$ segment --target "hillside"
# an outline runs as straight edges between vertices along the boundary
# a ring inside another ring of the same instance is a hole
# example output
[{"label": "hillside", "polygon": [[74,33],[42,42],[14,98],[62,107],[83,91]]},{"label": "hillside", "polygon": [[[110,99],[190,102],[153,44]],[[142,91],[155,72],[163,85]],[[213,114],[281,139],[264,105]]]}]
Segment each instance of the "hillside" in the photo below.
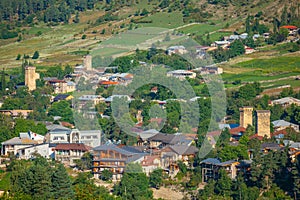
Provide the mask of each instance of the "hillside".
[{"label": "hillside", "polygon": [[[68,16],[65,20],[55,18],[50,16],[46,18],[53,6],[47,5],[36,11],[26,11],[31,14],[22,13],[20,10],[16,13],[11,13],[11,17],[2,10],[0,10],[0,16],[3,15],[2,25],[10,26],[10,32],[16,32],[18,36],[13,38],[0,40],[0,66],[6,68],[20,66],[22,60],[16,60],[19,53],[22,58],[25,55],[32,56],[34,51],[39,51],[40,55],[40,59],[30,61],[36,65],[44,66],[63,65],[71,65],[80,64],[83,55],[96,48],[103,41],[124,31],[141,27],[158,27],[174,29],[197,36],[202,36],[210,32],[212,38],[216,39],[222,35],[231,34],[235,31],[242,32],[246,29],[244,23],[247,15],[256,15],[261,10],[260,23],[265,24],[272,30],[273,17],[279,18],[284,7],[287,6],[288,11],[292,7],[297,9],[291,9],[299,13],[299,5],[296,0],[290,1],[286,0],[264,1],[260,0],[244,1],[233,1],[203,0],[194,2],[189,0],[183,1],[171,1],[167,0],[157,1],[140,0],[135,2],[128,2],[108,1],[104,2],[88,1],[90,4],[77,5],[73,6],[67,1],[67,8]],[[57,0],[53,0],[54,6],[59,10],[63,1]],[[122,53],[124,50],[114,49],[105,52]],[[11,2],[22,2],[22,0],[15,0]],[[24,20],[20,22],[20,16],[23,16]],[[190,26],[186,24],[194,23]],[[33,2],[40,2],[37,0]]]}]

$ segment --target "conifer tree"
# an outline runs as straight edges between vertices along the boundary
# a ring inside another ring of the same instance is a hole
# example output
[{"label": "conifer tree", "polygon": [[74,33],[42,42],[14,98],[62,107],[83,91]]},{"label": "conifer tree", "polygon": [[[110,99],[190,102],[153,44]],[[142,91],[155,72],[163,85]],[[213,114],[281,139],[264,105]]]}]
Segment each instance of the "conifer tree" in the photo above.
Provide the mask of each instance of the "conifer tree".
[{"label": "conifer tree", "polygon": [[54,172],[52,175],[52,193],[54,198],[56,199],[60,198],[65,199],[73,199],[74,193],[71,187],[71,182],[67,172],[63,164],[59,164],[54,171]]}]

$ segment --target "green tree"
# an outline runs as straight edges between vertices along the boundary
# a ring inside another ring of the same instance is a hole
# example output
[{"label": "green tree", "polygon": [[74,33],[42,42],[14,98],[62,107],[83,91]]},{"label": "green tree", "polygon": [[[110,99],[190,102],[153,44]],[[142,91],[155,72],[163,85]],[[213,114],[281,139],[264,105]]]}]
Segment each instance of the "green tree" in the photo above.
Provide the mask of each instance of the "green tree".
[{"label": "green tree", "polygon": [[163,170],[161,169],[155,169],[150,175],[149,180],[150,186],[154,188],[159,189],[162,183],[163,179]]},{"label": "green tree", "polygon": [[48,116],[61,116],[63,121],[66,121],[70,123],[74,123],[73,114],[71,107],[69,102],[64,100],[65,101],[54,102],[48,112]]},{"label": "green tree", "polygon": [[39,52],[37,51],[35,51],[32,57],[32,59],[38,59],[39,57]]},{"label": "green tree", "polygon": [[74,193],[71,187],[71,182],[67,172],[63,164],[58,164],[58,165],[55,169],[52,175],[52,194],[55,199],[73,199],[74,195]]},{"label": "green tree", "polygon": [[4,67],[1,74],[1,89],[2,95],[5,95],[6,91],[6,83],[5,72]]},{"label": "green tree", "polygon": [[223,197],[230,196],[231,194],[232,181],[231,180],[227,174],[225,170],[221,169],[220,171],[219,169],[219,178],[216,183],[215,185],[215,189],[216,193],[223,196]]},{"label": "green tree", "polygon": [[109,170],[106,169],[102,171],[101,174],[100,179],[104,181],[108,181],[112,179],[113,174],[114,173]]},{"label": "green tree", "polygon": [[152,192],[149,188],[149,182],[148,178],[142,171],[142,169],[140,165],[135,163],[129,163],[126,168],[126,170],[119,184],[115,186],[115,191],[114,189],[115,194],[116,194],[122,197],[122,199],[130,199],[134,200],[141,199],[151,199],[152,197]]}]

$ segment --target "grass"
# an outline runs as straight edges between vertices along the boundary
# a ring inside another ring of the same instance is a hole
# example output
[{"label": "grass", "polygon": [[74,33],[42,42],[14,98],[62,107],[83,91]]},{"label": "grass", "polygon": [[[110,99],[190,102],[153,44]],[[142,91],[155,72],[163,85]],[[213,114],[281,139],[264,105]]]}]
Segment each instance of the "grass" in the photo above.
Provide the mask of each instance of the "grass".
[{"label": "grass", "polygon": [[264,88],[265,89],[277,88],[277,87],[285,85],[291,85],[291,87],[297,88],[295,87],[300,87],[300,80],[290,79],[286,79],[288,80],[278,80],[274,82],[270,83],[263,83],[261,84]]},{"label": "grass", "polygon": [[111,57],[111,56],[127,52],[130,50],[118,48],[108,47],[104,47],[106,48],[100,48],[95,50],[91,52],[92,56],[96,56],[98,55],[102,57]]},{"label": "grass", "polygon": [[160,35],[161,32],[166,30],[167,29],[158,28],[154,28],[146,27],[148,28],[143,28],[129,31],[122,33],[111,38],[101,43],[101,45],[118,45],[122,47],[136,46],[137,45],[145,42],[148,40]]},{"label": "grass", "polygon": [[253,82],[255,81],[260,82],[265,89],[274,88],[281,86],[290,84],[293,87],[300,87],[300,81],[293,78],[290,76],[298,76],[300,72],[300,57],[281,56],[274,57],[267,59],[255,59],[238,63],[231,65],[226,65],[222,66],[226,72],[221,75],[225,83],[225,87],[228,88],[233,87],[237,86],[230,83],[237,80],[242,80],[242,82]]},{"label": "grass", "polygon": [[144,18],[139,21],[152,21],[152,23],[139,23],[144,27],[155,27],[172,28],[176,28],[183,25],[184,24],[183,20],[183,16],[181,12],[176,11],[169,13],[163,12],[159,12]]},{"label": "grass", "polygon": [[282,57],[277,57],[269,59],[255,59],[236,64],[237,65],[233,65],[237,67],[259,69],[264,73],[284,72],[300,72],[300,57],[296,57],[280,56]]},{"label": "grass", "polygon": [[44,26],[40,26],[38,27],[34,27],[30,28],[27,32],[29,34],[35,35],[40,32],[43,34],[44,33],[46,33],[52,30],[50,29],[52,28]]},{"label": "grass", "polygon": [[1,173],[0,176],[0,190],[4,190],[5,191],[9,190],[10,183],[10,179],[11,173],[7,173],[7,172],[5,173]]},{"label": "grass", "polygon": [[206,24],[202,23],[204,24],[193,24],[189,26],[188,26],[178,29],[178,31],[180,31],[186,34],[203,35],[209,33],[207,32],[211,32],[219,30],[221,27],[222,29],[223,24],[219,24],[215,25]]}]

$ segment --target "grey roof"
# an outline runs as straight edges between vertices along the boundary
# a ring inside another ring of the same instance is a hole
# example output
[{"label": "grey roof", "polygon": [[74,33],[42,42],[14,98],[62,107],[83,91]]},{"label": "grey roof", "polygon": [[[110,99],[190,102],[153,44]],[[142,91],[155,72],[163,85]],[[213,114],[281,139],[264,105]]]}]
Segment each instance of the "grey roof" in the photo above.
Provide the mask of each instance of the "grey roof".
[{"label": "grey roof", "polygon": [[76,84],[72,81],[67,81],[67,85],[70,86],[76,86]]},{"label": "grey roof", "polygon": [[296,142],[291,144],[290,143],[290,148],[300,149],[300,142]]},{"label": "grey roof", "polygon": [[46,126],[47,130],[50,131],[55,131],[53,132],[60,131],[68,131],[72,130],[61,125],[53,124],[51,125]]},{"label": "grey roof", "polygon": [[6,144],[13,145],[28,145],[37,144],[37,141],[32,140],[27,138],[24,138],[22,139],[18,137],[15,137],[6,141],[2,142],[2,145],[8,145]]},{"label": "grey roof", "polygon": [[161,133],[159,133],[147,139],[150,141],[159,141],[165,143],[170,144],[170,143],[175,136],[176,135]]},{"label": "grey roof", "polygon": [[113,144],[104,144],[106,145],[101,145],[92,149],[95,151],[100,151],[111,150],[116,151],[127,156],[129,156],[135,154],[135,153],[128,151]]},{"label": "grey roof", "polygon": [[128,158],[126,161],[126,163],[134,162],[138,160],[147,155],[149,154],[145,153],[138,153],[140,154],[135,154],[129,157]]},{"label": "grey roof", "polygon": [[209,164],[214,164],[215,165],[221,163],[219,159],[215,158],[208,158],[200,162],[200,164],[204,163]]},{"label": "grey roof", "polygon": [[98,95],[83,95],[79,97],[78,100],[83,101],[88,101],[100,98],[102,98],[102,96]]},{"label": "grey roof", "polygon": [[141,153],[143,152],[138,149],[132,146],[123,146],[122,149],[128,151],[128,152],[137,153]]},{"label": "grey roof", "polygon": [[300,100],[292,97],[286,97],[279,99],[271,101],[276,104],[276,103],[280,104],[295,103],[300,103]]},{"label": "grey roof", "polygon": [[251,160],[240,160],[239,163],[241,163],[237,165],[240,167],[247,166],[250,166],[253,161]]},{"label": "grey roof", "polygon": [[281,148],[279,144],[275,143],[263,143],[261,146],[262,149],[266,148],[271,149],[280,149]]},{"label": "grey roof", "polygon": [[296,124],[291,123],[284,120],[275,120],[277,121],[273,121],[272,124],[276,127],[285,127],[289,126],[296,125]]},{"label": "grey roof", "polygon": [[54,99],[54,101],[64,100],[65,99],[71,95],[68,94],[58,94]]},{"label": "grey roof", "polygon": [[169,143],[170,144],[177,144],[186,145],[186,146],[191,144],[192,140],[193,139],[189,139],[183,135],[175,135]]},{"label": "grey roof", "polygon": [[147,140],[149,138],[154,136],[160,132],[154,129],[151,129],[149,130],[138,133],[135,133],[143,140]]},{"label": "grey roof", "polygon": [[230,165],[237,162],[236,160],[230,160],[216,164],[219,166],[225,166]]},{"label": "grey roof", "polygon": [[105,99],[105,102],[112,102],[114,98],[121,98],[121,99],[125,97],[127,100],[128,101],[129,101],[130,103],[131,99],[128,95],[111,95],[113,96],[109,96],[109,97]]},{"label": "grey roof", "polygon": [[170,145],[169,147],[175,152],[179,155],[187,155],[194,154],[198,152],[198,150],[195,146],[179,145]]}]

